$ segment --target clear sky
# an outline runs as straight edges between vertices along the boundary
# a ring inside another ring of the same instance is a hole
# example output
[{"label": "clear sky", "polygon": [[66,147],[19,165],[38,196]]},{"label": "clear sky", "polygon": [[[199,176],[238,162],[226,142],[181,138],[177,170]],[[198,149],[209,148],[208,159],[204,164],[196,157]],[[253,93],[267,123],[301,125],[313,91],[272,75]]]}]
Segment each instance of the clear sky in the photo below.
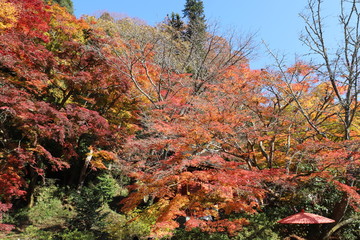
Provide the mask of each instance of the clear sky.
[{"label": "clear sky", "polygon": [[[224,29],[233,28],[238,32],[249,33],[256,33],[256,41],[259,43],[265,41],[271,49],[287,56],[289,63],[294,61],[296,55],[300,56],[307,53],[308,49],[298,40],[301,32],[304,28],[304,21],[299,17],[299,13],[304,11],[307,0],[203,0],[204,4],[206,18],[211,22],[217,21]],[[148,24],[153,26],[157,23],[163,21],[166,15],[175,12],[182,14],[182,10],[186,0],[98,0],[94,1],[84,0],[73,0],[75,12],[75,15],[79,17],[84,14],[92,15],[100,11],[104,10],[142,19]],[[251,62],[252,68],[261,68],[274,62],[270,57],[266,55],[264,47],[258,47],[257,56]],[[326,0],[327,17],[329,17],[338,10],[339,0]]]}]

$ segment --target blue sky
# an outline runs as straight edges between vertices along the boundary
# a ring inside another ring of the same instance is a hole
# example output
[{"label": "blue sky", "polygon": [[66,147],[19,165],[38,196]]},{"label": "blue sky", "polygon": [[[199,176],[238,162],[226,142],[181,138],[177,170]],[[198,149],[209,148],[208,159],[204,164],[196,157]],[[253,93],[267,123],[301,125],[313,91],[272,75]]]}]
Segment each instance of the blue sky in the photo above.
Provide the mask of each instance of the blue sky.
[{"label": "blue sky", "polygon": [[[296,56],[300,56],[307,53],[308,49],[298,40],[301,32],[304,28],[303,20],[299,17],[299,13],[304,11],[307,0],[203,0],[205,10],[205,14],[209,22],[218,22],[224,29],[233,28],[240,33],[256,33],[256,40],[259,44],[264,40],[272,50],[281,54],[285,54],[289,63],[294,62]],[[79,17],[84,14],[91,15],[104,10],[142,19],[149,25],[154,25],[162,21],[166,15],[172,12],[182,13],[185,0],[102,0],[98,1],[80,0],[73,0],[75,11],[75,15]],[[258,48],[256,57],[250,61],[253,68],[261,68],[274,62],[265,52],[264,46]],[[333,14],[338,10],[339,0],[328,0],[326,4],[326,16],[334,22]],[[330,25],[329,32],[334,31]]]}]

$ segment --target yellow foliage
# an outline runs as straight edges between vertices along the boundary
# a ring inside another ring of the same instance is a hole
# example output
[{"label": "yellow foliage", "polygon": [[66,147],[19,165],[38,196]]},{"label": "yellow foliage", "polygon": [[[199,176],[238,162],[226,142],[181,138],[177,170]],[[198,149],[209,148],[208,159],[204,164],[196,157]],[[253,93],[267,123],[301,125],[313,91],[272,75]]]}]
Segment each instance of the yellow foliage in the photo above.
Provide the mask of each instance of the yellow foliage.
[{"label": "yellow foliage", "polygon": [[106,218],[104,220],[105,224],[103,230],[108,233],[111,239],[127,239],[135,237],[144,237],[149,235],[151,227],[155,222],[156,217],[152,215],[139,215],[139,213],[135,212],[130,213],[126,215],[119,214],[106,207],[102,212],[106,214]]},{"label": "yellow foliage", "polygon": [[98,151],[94,153],[93,154],[92,161],[90,162],[92,167],[99,169],[107,169],[107,168],[104,163],[105,162],[114,161],[117,159],[115,155],[112,153],[107,151],[101,150],[102,151]]},{"label": "yellow foliage", "polygon": [[116,156],[111,152],[106,151],[102,150],[100,151],[98,151],[93,154],[93,158],[97,159],[101,159],[105,161],[114,161],[116,160]]},{"label": "yellow foliage", "polygon": [[50,23],[51,28],[52,26],[52,31],[50,34],[54,40],[61,42],[66,40],[69,38],[76,41],[83,43],[85,41],[84,32],[83,30],[89,28],[88,24],[85,21],[76,19],[76,17],[72,15],[64,8],[54,3],[47,11],[51,12],[52,17]]},{"label": "yellow foliage", "polygon": [[16,7],[13,3],[10,3],[5,0],[0,0],[0,31],[3,30],[14,27],[17,21],[17,15],[18,13]]}]

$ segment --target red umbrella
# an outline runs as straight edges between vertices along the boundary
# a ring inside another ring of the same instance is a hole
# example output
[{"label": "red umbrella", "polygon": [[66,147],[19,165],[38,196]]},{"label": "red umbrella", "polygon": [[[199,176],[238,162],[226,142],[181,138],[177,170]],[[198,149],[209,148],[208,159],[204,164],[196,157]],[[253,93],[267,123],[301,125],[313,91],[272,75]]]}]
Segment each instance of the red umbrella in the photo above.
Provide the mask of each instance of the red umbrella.
[{"label": "red umbrella", "polygon": [[307,213],[303,210],[301,212],[290,216],[285,218],[278,221],[278,223],[287,224],[315,224],[332,223],[336,221],[316,214]]}]

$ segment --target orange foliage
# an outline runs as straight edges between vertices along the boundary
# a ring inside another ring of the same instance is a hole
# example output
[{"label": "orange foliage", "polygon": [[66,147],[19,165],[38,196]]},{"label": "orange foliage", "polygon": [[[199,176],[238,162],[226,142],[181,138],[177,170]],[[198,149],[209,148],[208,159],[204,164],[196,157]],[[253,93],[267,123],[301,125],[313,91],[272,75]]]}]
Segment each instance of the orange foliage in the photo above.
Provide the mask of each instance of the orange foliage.
[{"label": "orange foliage", "polygon": [[[192,94],[190,85],[192,80],[187,78],[183,79],[182,88],[171,97],[159,102],[149,113],[145,123],[153,134],[145,139],[134,139],[128,142],[132,151],[128,157],[138,159],[137,166],[142,173],[136,176],[138,183],[130,188],[135,190],[122,203],[124,212],[133,209],[141,203],[144,196],[152,196],[152,199],[167,199],[169,205],[161,211],[154,232],[154,237],[162,228],[167,235],[178,226],[174,220],[179,216],[186,216],[191,218],[186,224],[187,229],[198,227],[204,231],[226,231],[231,235],[240,230],[242,225],[247,224],[245,219],[230,221],[225,217],[235,213],[255,213],[261,208],[267,192],[266,183],[275,183],[281,185],[293,185],[292,179],[297,178],[292,172],[300,162],[305,152],[314,149],[313,160],[307,159],[308,163],[315,164],[321,170],[308,175],[327,178],[329,164],[339,171],[344,166],[351,166],[341,160],[347,153],[345,148],[323,152],[317,143],[310,142],[321,139],[326,145],[332,142],[319,138],[315,129],[311,129],[307,123],[313,122],[324,132],[334,120],[332,111],[336,109],[332,98],[332,91],[323,84],[319,84],[313,68],[302,63],[298,63],[286,71],[287,79],[276,73],[252,70],[246,65],[233,66],[222,70],[216,81],[204,84],[205,90],[199,94]],[[145,91],[151,85],[142,85]],[[222,217],[218,212],[222,212],[226,215]],[[306,121],[309,112],[311,118]],[[157,79],[155,74],[151,79]],[[337,161],[340,167],[335,167]]]}]

